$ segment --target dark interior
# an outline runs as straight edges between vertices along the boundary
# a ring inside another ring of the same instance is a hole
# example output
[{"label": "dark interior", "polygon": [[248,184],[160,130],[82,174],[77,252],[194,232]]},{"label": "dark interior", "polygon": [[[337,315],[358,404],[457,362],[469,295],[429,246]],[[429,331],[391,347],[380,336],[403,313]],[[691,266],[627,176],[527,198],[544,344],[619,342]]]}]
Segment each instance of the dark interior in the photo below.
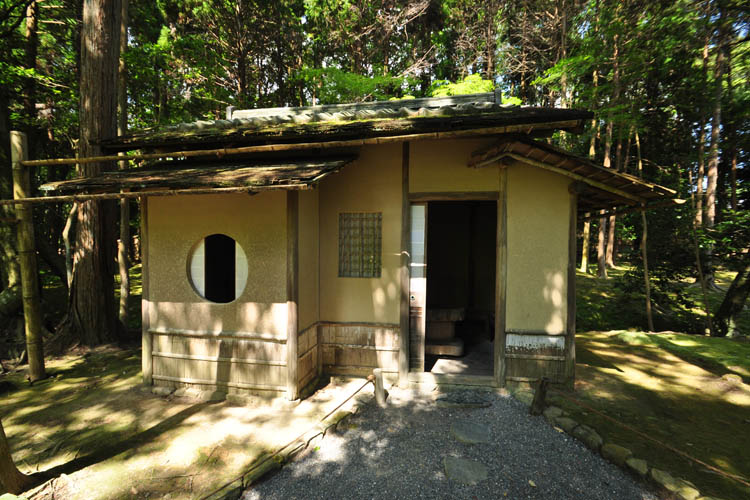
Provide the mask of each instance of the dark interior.
[{"label": "dark interior", "polygon": [[[441,333],[435,323],[430,324],[429,319],[443,314],[455,317],[455,339],[463,343],[463,354],[457,357],[469,364],[472,372],[484,372],[492,369],[492,352],[491,343],[494,332],[497,206],[495,201],[449,201],[429,203],[427,213],[427,321],[426,344],[446,342],[446,329]],[[452,356],[425,354],[425,367],[428,372],[439,359]]]},{"label": "dark interior", "polygon": [[205,238],[205,298],[211,301],[219,303],[227,303],[235,300],[235,240],[228,236],[221,234],[213,234]]}]

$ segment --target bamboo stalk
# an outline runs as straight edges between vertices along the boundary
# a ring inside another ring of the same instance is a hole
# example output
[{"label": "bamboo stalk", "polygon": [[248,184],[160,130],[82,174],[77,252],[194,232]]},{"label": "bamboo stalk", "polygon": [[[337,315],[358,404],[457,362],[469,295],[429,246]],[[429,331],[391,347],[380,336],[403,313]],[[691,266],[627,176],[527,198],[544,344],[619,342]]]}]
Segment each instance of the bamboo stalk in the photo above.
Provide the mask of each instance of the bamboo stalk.
[{"label": "bamboo stalk", "polygon": [[[33,211],[28,205],[18,204],[16,210],[18,220],[17,229],[18,253],[21,273],[23,306],[30,382],[46,378],[44,362],[40,297],[37,282],[38,273],[34,240]],[[11,148],[13,183],[14,198],[19,199],[28,198],[30,191],[30,180],[28,170],[23,167],[21,163],[26,157],[28,151],[26,134],[18,131],[11,131]]]},{"label": "bamboo stalk", "polygon": [[36,166],[47,166],[68,165],[90,163],[141,160],[214,156],[219,157],[250,153],[351,147],[407,141],[421,139],[443,139],[482,135],[489,135],[514,132],[529,132],[533,130],[546,128],[550,129],[574,127],[578,125],[579,120],[568,120],[536,124],[511,125],[470,129],[454,131],[432,132],[387,136],[360,139],[281,144],[270,144],[230,148],[217,148],[213,149],[127,155],[114,155],[80,158],[66,158],[25,161],[21,164],[29,167]]},{"label": "bamboo stalk", "polygon": [[251,193],[272,190],[296,190],[311,189],[308,184],[280,184],[279,185],[257,186],[244,186],[204,188],[195,188],[168,190],[135,191],[129,192],[83,194],[37,197],[28,197],[12,200],[0,200],[0,205],[66,202],[75,202],[95,200],[138,198],[144,196],[162,196],[191,195],[246,192]]}]

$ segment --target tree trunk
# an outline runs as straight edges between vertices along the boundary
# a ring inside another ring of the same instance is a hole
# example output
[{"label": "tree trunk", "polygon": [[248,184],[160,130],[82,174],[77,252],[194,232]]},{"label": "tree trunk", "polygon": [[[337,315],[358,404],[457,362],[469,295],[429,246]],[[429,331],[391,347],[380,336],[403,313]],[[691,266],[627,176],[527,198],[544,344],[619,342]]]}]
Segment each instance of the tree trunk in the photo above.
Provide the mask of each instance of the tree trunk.
[{"label": "tree trunk", "polygon": [[[0,86],[0,199],[9,199],[13,197],[12,185],[10,142],[9,97],[5,86]],[[20,274],[16,249],[15,226],[4,222],[0,222],[0,290],[20,285]],[[10,220],[15,219],[15,212],[12,205],[0,206],[0,219]]]},{"label": "tree trunk", "polygon": [[[724,47],[726,28],[726,13],[725,9],[720,9],[716,57],[714,71],[714,105],[711,129],[711,143],[709,153],[706,194],[705,226],[710,229],[714,227],[716,220],[716,197],[719,169],[719,146],[721,131],[721,122],[723,63]],[[712,249],[708,247],[705,265],[706,278],[709,284],[713,284],[713,268],[711,260]]]},{"label": "tree trunk", "polygon": [[19,494],[32,485],[34,481],[31,476],[25,475],[19,471],[14,462],[8,444],[2,423],[0,420],[0,482],[7,491],[13,494]]},{"label": "tree trunk", "polygon": [[[582,246],[582,255],[581,259],[580,272],[587,273],[589,272],[588,266],[589,252],[590,229],[591,223],[588,219],[584,221],[583,227]],[[588,213],[585,215],[588,216]]]},{"label": "tree trunk", "polygon": [[[69,331],[85,345],[95,345],[116,340],[118,336],[118,323],[115,315],[113,270],[115,237],[112,205],[106,202],[86,201],[79,204],[77,212],[76,251],[74,255],[73,276],[69,294],[68,312],[62,326],[64,331]],[[99,156],[102,152],[97,143],[100,139],[116,137],[117,128],[117,77],[121,5],[119,0],[84,0],[83,26],[81,37],[80,110],[80,130],[79,157]],[[87,163],[78,165],[81,176],[95,176],[111,165],[96,163]]]},{"label": "tree trunk", "polygon": [[[120,233],[118,241],[118,264],[120,279],[120,296],[118,317],[121,324],[126,324],[128,303],[130,295],[128,245],[130,238],[130,205],[128,199],[120,199]],[[118,71],[118,135],[125,135],[127,131],[128,116],[127,111],[127,70],[124,57],[124,53],[127,47],[128,5],[130,0],[122,0],[119,48],[120,53]],[[127,161],[121,161],[118,166],[121,170],[127,168]]]},{"label": "tree trunk", "polygon": [[[598,266],[597,277],[607,279],[606,258],[605,246],[606,242],[606,229],[607,217],[600,217],[599,221],[598,234],[597,254],[598,260]],[[604,213],[603,209],[600,213]]]},{"label": "tree trunk", "polygon": [[728,335],[732,336],[737,333],[737,321],[750,293],[750,263],[747,263],[737,274],[726,294],[718,310],[714,316],[715,335],[723,337]]}]

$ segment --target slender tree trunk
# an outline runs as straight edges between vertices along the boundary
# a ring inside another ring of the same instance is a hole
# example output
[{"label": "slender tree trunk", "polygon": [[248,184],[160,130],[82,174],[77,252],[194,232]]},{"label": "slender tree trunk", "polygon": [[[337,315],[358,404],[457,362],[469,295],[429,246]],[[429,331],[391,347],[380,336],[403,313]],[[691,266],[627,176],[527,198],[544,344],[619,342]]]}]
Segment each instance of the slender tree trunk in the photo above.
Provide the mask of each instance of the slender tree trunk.
[{"label": "slender tree trunk", "polygon": [[[591,224],[589,219],[586,219],[583,224],[582,247],[582,256],[581,260],[580,271],[584,273],[588,273],[589,271],[588,267],[589,251],[590,230]],[[585,215],[588,216],[588,213]]]},{"label": "slender tree trunk", "polygon": [[[607,217],[600,217],[599,219],[597,251],[598,265],[597,276],[600,278],[607,278],[606,258],[605,244],[606,246],[606,229]],[[600,213],[604,213],[603,209]]]},{"label": "slender tree trunk", "polygon": [[[120,233],[118,241],[118,263],[120,282],[119,320],[122,324],[126,324],[128,303],[130,294],[128,247],[130,239],[130,205],[128,199],[122,198],[120,202]],[[119,48],[120,53],[118,71],[118,135],[125,135],[127,131],[128,116],[127,105],[127,71],[124,56],[127,45],[128,12],[129,0],[122,0]],[[122,170],[127,169],[127,161],[120,161],[118,167]]]},{"label": "slender tree trunk", "polygon": [[645,209],[641,210],[642,226],[643,226],[642,233],[642,240],[641,245],[644,274],[644,281],[646,301],[646,311],[648,330],[651,332],[655,331],[653,319],[651,296],[650,280],[648,264],[647,243],[647,219]]},{"label": "slender tree trunk", "polygon": [[[86,345],[95,345],[116,340],[118,336],[118,322],[115,314],[113,269],[115,236],[112,204],[93,201],[79,203],[77,212],[76,237],[72,283],[70,288],[68,312],[62,330],[71,331]],[[83,25],[81,40],[80,103],[80,130],[79,157],[101,156],[101,149],[97,144],[100,139],[115,137],[117,129],[117,77],[121,5],[119,0],[84,0]],[[79,174],[86,176],[93,176],[108,168],[108,164],[88,163],[79,165]]]},{"label": "slender tree trunk", "polygon": [[734,110],[734,96],[732,70],[732,44],[727,44],[726,49],[726,68],[727,90],[727,100],[730,106],[729,114],[730,118],[727,122],[727,136],[729,144],[730,189],[730,204],[731,210],[736,211],[738,207],[737,202],[737,162],[738,158],[737,137],[736,110]]},{"label": "slender tree trunk", "polygon": [[[725,9],[720,9],[716,57],[714,71],[714,105],[711,128],[711,143],[709,153],[707,179],[705,224],[706,228],[713,228],[716,221],[716,196],[719,168],[719,146],[721,131],[721,120],[723,65],[723,61],[726,26],[726,13]],[[711,260],[712,249],[708,247],[705,265],[706,280],[713,285],[713,268]]]},{"label": "slender tree trunk", "polygon": [[[13,197],[12,186],[10,140],[9,97],[5,86],[0,86],[0,198],[9,199]],[[15,226],[4,222],[0,222],[0,290],[20,285],[20,274],[16,249]],[[15,211],[11,205],[0,206],[0,219],[11,220],[15,218]]]},{"label": "slender tree trunk", "polygon": [[31,476],[26,475],[20,472],[14,463],[1,420],[0,423],[0,483],[7,491],[13,494],[19,494],[32,485],[34,481]]}]

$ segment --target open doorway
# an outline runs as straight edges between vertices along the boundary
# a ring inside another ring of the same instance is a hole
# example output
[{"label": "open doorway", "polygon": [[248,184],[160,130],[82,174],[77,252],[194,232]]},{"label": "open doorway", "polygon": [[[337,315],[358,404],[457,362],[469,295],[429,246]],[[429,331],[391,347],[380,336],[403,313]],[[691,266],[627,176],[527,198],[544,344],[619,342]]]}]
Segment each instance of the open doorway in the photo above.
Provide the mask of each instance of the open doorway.
[{"label": "open doorway", "polygon": [[493,353],[495,297],[497,201],[436,201],[427,203],[426,244],[426,309],[425,321],[424,366],[426,372],[474,375],[494,375]]}]

